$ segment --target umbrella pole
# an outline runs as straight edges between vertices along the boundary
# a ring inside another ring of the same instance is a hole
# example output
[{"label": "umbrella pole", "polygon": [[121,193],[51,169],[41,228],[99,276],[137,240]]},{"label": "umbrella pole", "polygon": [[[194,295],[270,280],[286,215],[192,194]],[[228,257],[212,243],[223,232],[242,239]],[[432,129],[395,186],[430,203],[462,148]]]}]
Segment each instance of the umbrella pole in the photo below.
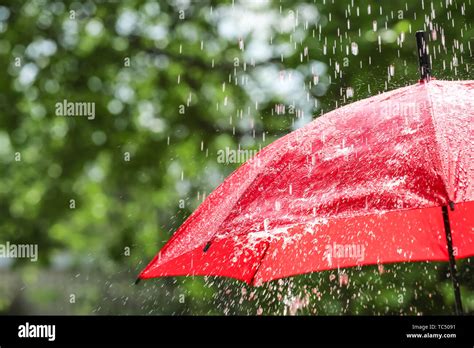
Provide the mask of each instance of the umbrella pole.
[{"label": "umbrella pole", "polygon": [[[456,314],[458,315],[462,315],[463,311],[460,290],[459,282],[457,276],[456,262],[455,260],[452,242],[452,237],[449,217],[448,208],[447,206],[442,206],[442,211],[444,223],[444,227],[446,236],[447,246],[449,257],[450,273],[454,290]],[[450,201],[451,210],[454,210],[454,206]]]}]

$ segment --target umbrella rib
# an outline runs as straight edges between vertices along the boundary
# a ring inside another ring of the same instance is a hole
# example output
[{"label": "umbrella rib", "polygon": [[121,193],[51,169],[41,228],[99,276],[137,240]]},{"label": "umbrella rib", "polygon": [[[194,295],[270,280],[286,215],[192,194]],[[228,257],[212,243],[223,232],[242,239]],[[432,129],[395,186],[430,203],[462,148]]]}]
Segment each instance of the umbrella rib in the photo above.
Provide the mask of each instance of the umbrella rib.
[{"label": "umbrella rib", "polygon": [[255,278],[261,266],[270,246],[270,242],[267,242],[266,245],[266,247],[264,251],[260,260],[260,262],[257,267],[249,283],[249,284],[254,285]]},{"label": "umbrella rib", "polygon": [[429,88],[429,83],[425,83],[424,86],[426,90],[427,98],[430,107],[428,108],[431,122],[433,129],[434,142],[436,148],[434,152],[434,157],[438,160],[440,167],[441,172],[440,179],[444,186],[446,197],[447,203],[453,200],[449,196],[448,185],[444,176],[447,174],[445,168],[441,154],[441,147],[438,138],[437,123],[435,119],[435,111]]},{"label": "umbrella rib", "polygon": [[[213,240],[218,236],[222,226],[223,226],[229,217],[233,213],[235,206],[240,200],[252,187],[257,180],[261,178],[263,174],[260,170],[252,179],[250,183],[243,189],[241,194],[240,194],[238,199],[234,203],[232,207],[227,213],[213,233],[208,239],[208,243],[212,243]],[[273,163],[281,159],[281,156],[288,152],[286,147],[283,149],[278,149],[268,160],[265,164],[266,167],[269,163]],[[289,134],[288,134],[276,140],[275,143],[281,141],[286,138]],[[236,170],[242,170],[243,166],[242,166]],[[255,156],[257,157],[262,152],[260,152]],[[272,143],[265,148],[267,148],[274,143]],[[250,162],[247,162],[243,165],[246,165]],[[243,232],[242,235],[246,233],[247,232]],[[207,251],[209,247],[205,250]],[[234,172],[230,177],[235,173]]]}]

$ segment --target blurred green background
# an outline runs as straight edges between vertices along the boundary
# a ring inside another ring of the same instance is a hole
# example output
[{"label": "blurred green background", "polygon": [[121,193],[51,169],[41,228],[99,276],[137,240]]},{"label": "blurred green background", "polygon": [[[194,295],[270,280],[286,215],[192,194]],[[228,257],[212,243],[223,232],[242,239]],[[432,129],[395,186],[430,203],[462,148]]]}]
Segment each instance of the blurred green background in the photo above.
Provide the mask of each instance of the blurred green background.
[{"label": "blurred green background", "polygon": [[[446,263],[403,264],[336,270],[275,281],[254,289],[232,279],[201,277],[154,279],[133,286],[134,278],[197,206],[240,163],[218,163],[218,151],[227,148],[257,150],[333,108],[373,95],[418,81],[415,30],[430,30],[434,76],[440,79],[473,79],[472,49],[474,7],[471,1],[269,1],[258,0],[212,1],[18,1],[2,1],[0,6],[0,64],[3,72],[0,79],[0,243],[38,243],[39,261],[0,259],[0,313],[5,314],[435,314],[453,314],[454,299]],[[465,309],[474,311],[473,258],[458,262]],[[55,116],[55,104],[63,101],[95,103],[95,118]]]}]

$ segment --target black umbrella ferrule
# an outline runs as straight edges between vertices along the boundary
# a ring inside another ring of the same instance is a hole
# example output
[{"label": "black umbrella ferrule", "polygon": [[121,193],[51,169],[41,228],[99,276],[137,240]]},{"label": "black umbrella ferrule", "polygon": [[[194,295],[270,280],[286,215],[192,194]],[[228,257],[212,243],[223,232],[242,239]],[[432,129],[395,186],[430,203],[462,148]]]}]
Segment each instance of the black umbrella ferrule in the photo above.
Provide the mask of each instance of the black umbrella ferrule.
[{"label": "black umbrella ferrule", "polygon": [[418,58],[419,58],[420,74],[421,80],[425,81],[429,81],[431,77],[431,68],[430,59],[428,53],[428,32],[422,31],[416,31],[417,50]]}]

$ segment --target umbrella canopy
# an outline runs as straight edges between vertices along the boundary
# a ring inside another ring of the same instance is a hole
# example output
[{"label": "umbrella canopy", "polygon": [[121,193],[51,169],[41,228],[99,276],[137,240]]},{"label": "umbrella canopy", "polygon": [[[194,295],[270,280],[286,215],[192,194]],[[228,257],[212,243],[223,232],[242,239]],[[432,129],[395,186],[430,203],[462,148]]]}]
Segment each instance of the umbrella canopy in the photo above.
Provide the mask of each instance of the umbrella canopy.
[{"label": "umbrella canopy", "polygon": [[185,275],[216,275],[236,278],[255,285],[281,277],[342,267],[409,261],[449,261],[445,224],[452,231],[452,254],[458,259],[474,255],[474,216],[473,165],[474,81],[445,81],[431,80],[375,96],[335,110],[270,144],[226,179],[185,222],[138,277],[143,278]]},{"label": "umbrella canopy", "polygon": [[138,279],[174,275],[218,275],[236,278],[255,285],[278,278],[310,272],[345,267],[384,263],[415,261],[449,261],[457,314],[463,312],[459,284],[456,274],[456,259],[474,255],[474,193],[473,189],[474,119],[474,81],[436,81],[431,79],[431,67],[428,52],[428,32],[418,31],[416,37],[421,77],[419,84],[403,88],[358,102],[332,112],[269,145],[225,180],[189,218],[178,230],[173,237],[140,274]]}]

